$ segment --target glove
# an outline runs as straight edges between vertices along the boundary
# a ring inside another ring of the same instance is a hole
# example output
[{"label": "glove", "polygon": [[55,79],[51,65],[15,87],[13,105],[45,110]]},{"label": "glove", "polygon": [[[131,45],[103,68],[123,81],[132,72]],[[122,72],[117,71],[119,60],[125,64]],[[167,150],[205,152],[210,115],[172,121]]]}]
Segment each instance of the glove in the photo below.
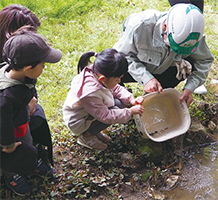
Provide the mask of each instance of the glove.
[{"label": "glove", "polygon": [[177,73],[176,77],[179,81],[180,80],[182,79],[183,76],[183,79],[187,79],[186,78],[186,74],[191,74],[192,68],[192,66],[187,60],[181,59],[181,61],[175,62],[177,69]]}]

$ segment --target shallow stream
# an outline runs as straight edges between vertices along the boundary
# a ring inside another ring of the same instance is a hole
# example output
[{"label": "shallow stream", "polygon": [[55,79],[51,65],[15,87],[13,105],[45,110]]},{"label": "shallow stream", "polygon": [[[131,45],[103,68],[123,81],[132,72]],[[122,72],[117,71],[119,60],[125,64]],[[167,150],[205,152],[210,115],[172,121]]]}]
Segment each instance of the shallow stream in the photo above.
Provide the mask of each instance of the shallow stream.
[{"label": "shallow stream", "polygon": [[167,192],[168,199],[177,200],[217,200],[218,198],[218,143],[213,143],[213,144],[201,146],[202,147],[194,147],[189,150],[185,156],[185,161],[180,179],[178,186],[174,190]]}]

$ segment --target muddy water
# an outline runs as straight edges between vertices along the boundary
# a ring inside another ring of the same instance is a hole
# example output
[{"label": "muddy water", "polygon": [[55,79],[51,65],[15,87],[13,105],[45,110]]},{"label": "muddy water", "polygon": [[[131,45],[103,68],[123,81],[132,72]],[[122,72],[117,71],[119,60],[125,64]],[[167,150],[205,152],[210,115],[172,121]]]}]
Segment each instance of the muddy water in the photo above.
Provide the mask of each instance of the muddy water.
[{"label": "muddy water", "polygon": [[185,162],[179,184],[178,184],[177,188],[167,193],[168,199],[177,200],[217,200],[218,198],[218,144],[214,143],[206,146],[192,148],[192,151],[187,152]]}]

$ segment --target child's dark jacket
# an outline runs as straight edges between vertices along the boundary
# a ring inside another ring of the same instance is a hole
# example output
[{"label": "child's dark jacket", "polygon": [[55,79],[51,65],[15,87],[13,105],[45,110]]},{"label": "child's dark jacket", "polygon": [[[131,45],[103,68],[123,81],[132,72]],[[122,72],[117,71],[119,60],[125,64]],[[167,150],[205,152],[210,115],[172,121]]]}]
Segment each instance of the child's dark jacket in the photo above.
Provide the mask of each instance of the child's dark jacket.
[{"label": "child's dark jacket", "polygon": [[0,145],[3,146],[7,146],[12,144],[16,141],[15,136],[15,128],[27,123],[29,120],[29,108],[28,104],[29,102],[32,98],[34,94],[34,85],[32,84],[26,84],[16,80],[10,79],[6,77],[4,72],[7,67],[7,66],[8,65],[4,66],[0,69]]}]

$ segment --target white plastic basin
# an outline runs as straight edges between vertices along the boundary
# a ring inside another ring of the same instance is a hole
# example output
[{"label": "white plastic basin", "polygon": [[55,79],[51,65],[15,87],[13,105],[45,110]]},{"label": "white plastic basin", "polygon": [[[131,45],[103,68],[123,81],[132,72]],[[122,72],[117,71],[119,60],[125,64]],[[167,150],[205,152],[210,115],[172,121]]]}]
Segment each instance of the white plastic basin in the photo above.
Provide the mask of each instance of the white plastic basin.
[{"label": "white plastic basin", "polygon": [[134,119],[138,130],[144,138],[150,139],[156,142],[162,142],[171,139],[180,135],[186,133],[190,126],[191,120],[188,108],[185,102],[179,102],[179,97],[180,99],[181,94],[178,90],[170,88],[164,89],[162,95],[156,92],[145,95],[143,103],[144,111],[142,116],[138,115],[134,115]]}]

